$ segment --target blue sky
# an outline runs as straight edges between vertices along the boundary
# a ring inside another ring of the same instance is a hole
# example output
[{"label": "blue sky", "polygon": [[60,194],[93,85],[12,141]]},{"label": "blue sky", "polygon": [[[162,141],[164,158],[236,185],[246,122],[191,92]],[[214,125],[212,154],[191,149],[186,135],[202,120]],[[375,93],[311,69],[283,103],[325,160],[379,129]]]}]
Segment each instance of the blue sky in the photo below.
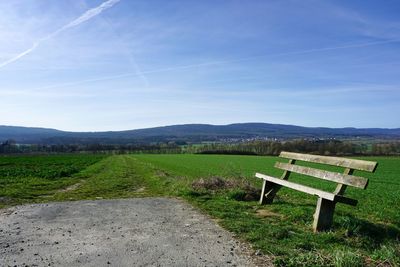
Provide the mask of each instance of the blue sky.
[{"label": "blue sky", "polygon": [[0,1],[0,124],[45,127],[76,131],[119,130],[188,123],[226,124],[240,122],[264,122],[313,126],[342,127],[400,127],[400,1],[381,1],[279,1],[271,0],[255,1],[196,1],[72,0],[68,1],[28,0]]}]

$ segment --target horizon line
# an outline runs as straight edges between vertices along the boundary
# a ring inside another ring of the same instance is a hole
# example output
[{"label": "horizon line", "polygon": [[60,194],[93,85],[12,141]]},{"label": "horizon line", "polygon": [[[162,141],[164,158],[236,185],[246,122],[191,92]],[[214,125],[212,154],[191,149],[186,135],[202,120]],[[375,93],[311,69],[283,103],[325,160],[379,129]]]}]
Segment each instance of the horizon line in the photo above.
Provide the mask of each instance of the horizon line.
[{"label": "horizon line", "polygon": [[234,123],[219,124],[201,123],[188,123],[174,124],[154,126],[148,127],[128,129],[118,130],[88,130],[84,131],[66,130],[50,127],[32,126],[10,125],[6,125],[0,124],[0,127],[28,128],[41,129],[52,130],[64,132],[79,133],[88,133],[111,132],[120,132],[140,130],[159,128],[179,126],[195,125],[212,126],[226,126],[242,124],[264,124],[286,126],[292,126],[306,128],[317,128],[340,129],[361,129],[359,130],[366,129],[380,129],[393,130],[400,129],[400,127],[362,127],[346,126],[340,127],[318,126],[307,126],[301,125],[280,123],[262,122],[238,122]]}]

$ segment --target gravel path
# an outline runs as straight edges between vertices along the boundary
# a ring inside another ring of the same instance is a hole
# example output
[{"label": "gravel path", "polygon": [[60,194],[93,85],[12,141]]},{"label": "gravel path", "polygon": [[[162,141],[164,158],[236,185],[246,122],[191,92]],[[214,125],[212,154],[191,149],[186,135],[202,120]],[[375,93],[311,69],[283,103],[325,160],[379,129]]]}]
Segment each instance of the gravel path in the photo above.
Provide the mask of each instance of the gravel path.
[{"label": "gravel path", "polygon": [[256,266],[250,259],[249,252],[227,232],[186,203],[177,199],[155,198],[83,201],[43,204],[26,205],[0,211],[0,266],[184,266]]}]

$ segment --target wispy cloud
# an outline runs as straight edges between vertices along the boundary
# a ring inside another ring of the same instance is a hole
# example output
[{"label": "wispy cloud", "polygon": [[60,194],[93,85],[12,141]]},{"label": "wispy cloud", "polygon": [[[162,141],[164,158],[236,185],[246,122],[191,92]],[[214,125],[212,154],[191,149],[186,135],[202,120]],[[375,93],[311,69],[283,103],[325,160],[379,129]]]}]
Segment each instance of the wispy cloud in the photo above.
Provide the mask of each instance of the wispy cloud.
[{"label": "wispy cloud", "polygon": [[104,11],[112,7],[121,0],[109,0],[94,8],[88,10],[80,16],[57,30],[46,36],[40,39],[36,42],[28,49],[24,51],[4,62],[0,64],[0,68],[7,66],[7,65],[16,61],[29,54],[35,50],[41,43],[49,39],[66,30],[77,26],[89,20],[98,15]]},{"label": "wispy cloud", "polygon": [[148,83],[146,75],[183,70],[182,71],[194,68],[207,67],[227,64],[238,63],[247,61],[258,60],[262,58],[275,57],[282,57],[286,56],[307,54],[345,49],[360,48],[400,42],[400,39],[391,39],[382,41],[368,42],[336,46],[302,50],[271,54],[265,54],[254,56],[245,57],[233,59],[209,61],[205,62],[185,65],[180,65],[150,70],[140,70],[133,58],[131,59],[134,64],[134,72],[123,73],[97,78],[88,79],[65,83],[46,86],[36,89],[48,89],[66,87],[79,85],[89,83],[105,81],[119,79],[129,77],[138,77],[143,80],[148,88]]},{"label": "wispy cloud", "polygon": [[358,10],[348,8],[338,5],[335,3],[323,3],[332,13],[342,21],[347,23],[345,24],[357,34],[364,37],[379,39],[392,39],[400,37],[399,31],[400,25],[398,21],[387,18],[378,18],[369,16],[364,13],[362,13]]}]

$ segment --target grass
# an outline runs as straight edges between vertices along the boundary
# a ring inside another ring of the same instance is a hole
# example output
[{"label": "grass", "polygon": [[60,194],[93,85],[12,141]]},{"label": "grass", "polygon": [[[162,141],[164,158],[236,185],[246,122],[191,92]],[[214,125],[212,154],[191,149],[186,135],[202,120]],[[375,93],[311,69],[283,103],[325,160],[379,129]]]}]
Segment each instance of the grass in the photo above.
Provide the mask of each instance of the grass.
[{"label": "grass", "polygon": [[[398,169],[400,157],[388,157],[366,158],[380,162],[376,174],[355,173],[361,176],[370,177],[370,183],[367,190],[353,189],[349,188],[346,194],[359,200],[359,204],[356,208],[339,204],[335,212],[333,231],[313,234],[311,228],[316,201],[315,197],[288,189],[282,189],[273,205],[261,206],[255,201],[242,201],[243,190],[240,186],[223,190],[200,190],[192,188],[192,183],[198,179],[218,176],[233,181],[247,181],[254,186],[260,188],[262,182],[254,178],[255,171],[278,176],[281,172],[273,168],[276,157],[205,155],[116,155],[112,156],[76,155],[65,156],[0,157],[0,205],[5,206],[23,203],[85,199],[163,196],[183,197],[217,219],[221,225],[266,254],[273,255],[277,266],[400,266],[400,215],[398,211],[400,204],[400,173]],[[315,179],[311,179],[300,176],[293,176],[293,180],[333,191],[334,185]]]},{"label": "grass", "polygon": [[[400,266],[400,247],[398,243],[400,236],[400,214],[396,207],[400,207],[400,174],[398,169],[400,157],[386,157],[368,158],[366,159],[379,161],[379,166],[375,174],[357,172],[354,174],[370,178],[370,183],[367,190],[348,188],[346,194],[359,200],[359,205],[355,207],[339,204],[336,209],[333,230],[329,232],[313,234],[311,229],[316,202],[316,197],[288,189],[282,189],[274,204],[260,207],[256,201],[245,202],[236,200],[237,192],[196,192],[191,189],[191,182],[202,177],[218,176],[245,179],[260,188],[261,182],[254,178],[254,172],[258,171],[272,175],[279,176],[282,172],[272,167],[278,158],[272,157],[205,155],[137,155],[136,158],[166,172],[170,177],[179,177],[179,191],[172,187],[169,193],[173,195],[181,195],[214,217],[220,219],[220,224],[252,244],[265,253],[275,255],[276,265],[287,266],[356,266],[385,264],[389,266]],[[293,174],[291,180],[323,189],[333,191],[335,184]],[[328,166],[328,170],[339,170]],[[259,216],[260,212],[268,216]]]},{"label": "grass", "polygon": [[36,202],[42,196],[56,191],[76,183],[77,179],[73,176],[82,170],[105,157],[100,155],[53,155],[51,156],[37,155],[35,156],[0,156],[0,208],[6,206],[20,204],[28,202]]}]

